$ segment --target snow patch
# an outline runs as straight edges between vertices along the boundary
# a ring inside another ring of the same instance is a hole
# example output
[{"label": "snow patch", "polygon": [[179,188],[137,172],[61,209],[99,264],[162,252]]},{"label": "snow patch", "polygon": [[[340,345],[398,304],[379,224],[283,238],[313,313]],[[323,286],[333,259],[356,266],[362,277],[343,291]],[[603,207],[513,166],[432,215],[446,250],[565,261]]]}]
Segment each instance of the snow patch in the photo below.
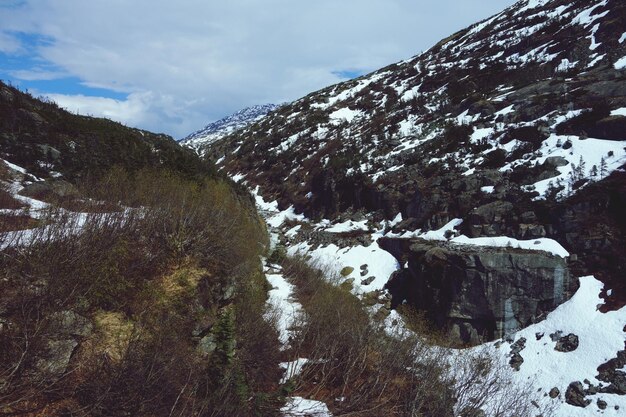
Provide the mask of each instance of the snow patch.
[{"label": "snow patch", "polygon": [[626,68],[626,56],[625,56],[621,58],[614,63],[614,68],[617,70],[621,70]]},{"label": "snow patch", "polygon": [[301,397],[289,397],[286,404],[281,410],[281,411],[285,417],[333,417],[327,406],[323,402],[305,399]]},{"label": "snow patch", "polygon": [[529,250],[534,250],[547,252],[560,257],[569,257],[569,252],[562,247],[557,241],[547,238],[543,238],[531,240],[520,240],[513,238],[504,236],[496,237],[486,237],[470,238],[464,235],[463,235],[450,239],[450,242],[458,244],[487,247],[508,247]]},{"label": "snow patch", "polygon": [[[555,417],[584,417],[596,413],[596,400],[601,399],[610,404],[602,414],[612,416],[621,416],[626,406],[626,397],[608,394],[599,394],[586,397],[594,401],[586,408],[572,406],[564,402],[564,395],[569,384],[574,381],[582,381],[586,379],[596,385],[601,382],[595,379],[598,366],[615,357],[618,351],[623,350],[625,336],[623,329],[626,318],[626,307],[619,310],[606,313],[599,312],[598,306],[604,303],[600,294],[604,284],[590,276],[580,278],[580,287],[574,296],[551,312],[545,320],[519,331],[514,335],[515,339],[526,338],[525,348],[519,353],[524,359],[519,371],[510,373],[514,381],[523,384],[530,380],[545,394],[554,386],[560,390],[561,396],[553,401],[548,395],[539,395],[540,401],[545,405],[552,403],[557,406]],[[550,338],[550,334],[561,331],[564,336],[570,333],[579,336],[579,346],[575,351],[565,353],[554,350],[555,343]],[[502,357],[502,361],[507,361],[510,354],[510,342],[505,342],[498,347],[497,341],[471,349],[478,352],[485,348]],[[538,341],[537,335],[543,335]]]},{"label": "snow patch", "polygon": [[269,292],[269,298],[268,303],[274,308],[270,313],[276,314],[276,323],[279,334],[279,338],[283,348],[287,348],[291,339],[293,325],[302,311],[302,306],[293,299],[294,286],[286,281],[282,274],[266,274],[266,278],[273,288]]}]

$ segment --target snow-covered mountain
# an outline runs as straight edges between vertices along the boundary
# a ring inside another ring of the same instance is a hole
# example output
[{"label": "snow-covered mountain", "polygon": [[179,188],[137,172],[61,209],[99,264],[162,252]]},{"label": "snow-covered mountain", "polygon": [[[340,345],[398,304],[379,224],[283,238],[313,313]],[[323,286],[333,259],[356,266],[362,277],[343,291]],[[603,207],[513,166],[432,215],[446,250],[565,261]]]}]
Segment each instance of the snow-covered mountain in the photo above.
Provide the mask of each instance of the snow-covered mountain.
[{"label": "snow-covered mountain", "polygon": [[261,119],[271,112],[277,109],[280,105],[270,104],[252,106],[241,110],[231,115],[209,124],[202,129],[195,132],[180,140],[180,144],[194,149],[198,149],[209,145],[214,142]]},{"label": "snow-covered mountain", "polygon": [[[273,215],[267,220],[290,254],[307,253],[314,261],[331,265],[355,294],[394,317],[389,308],[408,302],[460,341],[473,344],[492,341],[487,347],[500,350],[522,382],[551,363],[550,375],[538,375],[536,388],[546,400],[556,402],[559,416],[588,415],[597,411],[618,416],[624,409],[623,333],[626,298],[625,269],[619,260],[626,256],[626,229],[623,217],[626,198],[626,8],[624,0],[522,0],[491,18],[451,35],[424,53],[359,78],[314,92],[285,106],[265,118],[204,148],[205,152],[219,167],[254,191],[262,210]],[[593,323],[611,323],[603,327],[606,349],[600,347],[603,332],[594,332]],[[593,322],[582,316],[598,310]]]},{"label": "snow-covered mountain", "polygon": [[[491,18],[453,34],[424,53],[359,78],[319,90],[280,108],[269,116],[209,146],[206,153],[230,174],[244,176],[250,187],[260,186],[261,195],[310,218],[339,219],[359,210],[377,221],[401,218],[394,230],[399,233],[439,229],[455,218],[464,220],[456,230],[473,238],[507,236],[518,239],[555,238],[577,255],[576,274],[603,272],[606,282],[617,283],[624,272],[611,261],[622,256],[623,246],[613,234],[603,237],[611,243],[601,242],[602,227],[612,228],[615,221],[607,208],[626,182],[621,169],[626,161],[626,3],[620,0],[522,0]],[[565,216],[575,205],[575,222]],[[584,219],[598,217],[604,226]]]}]

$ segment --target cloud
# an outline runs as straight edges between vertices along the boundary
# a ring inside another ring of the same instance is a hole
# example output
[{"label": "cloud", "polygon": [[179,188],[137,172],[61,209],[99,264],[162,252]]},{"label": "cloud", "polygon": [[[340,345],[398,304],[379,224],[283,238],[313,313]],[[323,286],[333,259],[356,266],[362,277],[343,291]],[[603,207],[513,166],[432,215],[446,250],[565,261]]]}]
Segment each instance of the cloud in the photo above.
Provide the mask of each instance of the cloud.
[{"label": "cloud", "polygon": [[35,67],[31,69],[23,69],[19,70],[9,71],[9,75],[15,78],[22,80],[32,81],[45,80],[45,81],[58,79],[63,78],[68,76],[68,72],[51,70]]},{"label": "cloud", "polygon": [[[22,5],[0,10],[0,51],[16,52],[20,45],[10,33],[33,33],[49,41],[29,45],[29,50],[39,59],[81,80],[86,85],[127,93],[127,100],[98,99],[77,95],[56,96],[70,105],[78,104],[91,111],[147,129],[166,132],[181,137],[215,119],[248,105],[292,100],[315,90],[340,81],[348,74],[367,72],[419,53],[449,34],[511,4],[514,0],[462,0],[419,1],[399,0],[319,0],[315,2],[300,0],[208,0],[135,0],[131,2],[124,0],[25,0]],[[22,68],[22,76],[33,76],[33,68]]]},{"label": "cloud", "polygon": [[0,32],[0,52],[7,54],[14,54],[23,52],[22,46],[19,40],[7,33]]}]

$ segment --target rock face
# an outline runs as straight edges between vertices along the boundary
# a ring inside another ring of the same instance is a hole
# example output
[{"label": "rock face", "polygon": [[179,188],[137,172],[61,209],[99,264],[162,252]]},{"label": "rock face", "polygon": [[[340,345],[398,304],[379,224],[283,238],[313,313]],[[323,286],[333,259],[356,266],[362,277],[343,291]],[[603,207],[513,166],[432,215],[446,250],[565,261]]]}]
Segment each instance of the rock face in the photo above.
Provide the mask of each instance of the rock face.
[{"label": "rock face", "polygon": [[587,406],[591,403],[591,400],[585,398],[585,391],[581,382],[577,381],[571,383],[568,387],[565,395],[566,401],[569,404],[574,406],[583,408]]},{"label": "rock face", "polygon": [[563,337],[558,340],[556,345],[554,349],[561,352],[570,352],[576,350],[579,344],[579,340],[578,336],[573,334],[568,335]]},{"label": "rock face", "polygon": [[394,255],[406,267],[393,275],[387,286],[393,296],[392,304],[396,306],[405,301],[420,310],[424,310],[437,324],[447,329],[458,342],[472,344],[505,336],[538,320],[570,297],[575,290],[575,281],[571,277],[564,259],[544,252],[504,248],[481,248],[415,239],[393,239],[381,238],[379,244]]}]

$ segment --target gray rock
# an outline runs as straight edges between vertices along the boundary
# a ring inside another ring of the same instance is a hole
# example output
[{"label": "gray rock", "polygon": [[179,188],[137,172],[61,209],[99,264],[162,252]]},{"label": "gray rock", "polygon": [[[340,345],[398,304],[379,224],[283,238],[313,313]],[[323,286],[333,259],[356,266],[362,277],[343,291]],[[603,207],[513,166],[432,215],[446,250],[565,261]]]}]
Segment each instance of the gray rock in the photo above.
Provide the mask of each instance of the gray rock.
[{"label": "gray rock", "polygon": [[511,346],[511,358],[509,362],[510,366],[516,371],[519,371],[522,364],[524,360],[520,353],[525,347],[526,339],[522,337],[515,342]]},{"label": "gray rock", "polygon": [[557,331],[555,332],[550,334],[550,337],[553,342],[557,342],[562,336],[562,331]]},{"label": "gray rock", "polygon": [[604,410],[607,408],[608,404],[604,401],[600,399],[598,399],[596,403],[599,409]]},{"label": "gray rock", "polygon": [[548,157],[544,162],[544,166],[556,167],[560,167],[568,165],[569,163],[564,157],[558,156],[551,156],[553,157]]},{"label": "gray rock", "polygon": [[51,146],[43,144],[38,144],[40,145],[37,145],[42,153],[47,156],[54,160],[59,160],[61,156],[61,152],[55,148]]},{"label": "gray rock", "polygon": [[562,337],[558,340],[554,349],[561,352],[570,352],[576,350],[579,344],[579,339],[577,335],[572,334],[568,334],[567,336]]},{"label": "gray rock", "polygon": [[62,336],[85,337],[89,336],[93,331],[93,325],[90,320],[72,311],[63,311],[53,314],[50,319],[50,323],[51,329],[55,336]]},{"label": "gray rock", "polygon": [[25,186],[19,193],[20,194],[29,197],[33,197],[35,198],[50,195],[61,197],[79,197],[80,195],[75,186],[68,182],[63,180],[48,180],[33,183]]},{"label": "gray rock", "polygon": [[474,329],[463,337],[463,327],[458,328],[462,338],[461,343],[470,343],[470,335],[475,332],[484,340],[494,340],[515,332],[544,316],[570,297],[576,289],[576,283],[570,276],[566,261],[562,258],[541,252],[502,248],[484,248],[413,239],[382,238],[377,242],[403,263],[409,263],[406,268],[393,275],[387,284],[387,288],[393,296],[392,306],[396,306],[404,300],[415,307],[426,312],[429,317],[439,325],[450,329],[453,324],[467,323]]},{"label": "gray rock", "polygon": [[214,352],[217,347],[214,338],[212,334],[209,334],[200,339],[198,343],[197,348],[200,353],[204,355],[209,355]]},{"label": "gray rock", "polygon": [[73,339],[66,339],[62,340],[49,340],[47,343],[47,349],[45,355],[37,360],[37,367],[40,372],[50,375],[59,376],[66,372],[72,355],[79,343]]},{"label": "gray rock", "polygon": [[375,280],[375,276],[371,276],[365,279],[361,280],[361,285],[369,285]]},{"label": "gray rock", "polygon": [[566,402],[571,405],[584,408],[590,404],[591,400],[585,398],[585,394],[582,383],[578,381],[569,384],[565,394]]},{"label": "gray rock", "polygon": [[470,214],[470,222],[473,224],[489,224],[502,221],[506,215],[513,210],[513,204],[506,201],[497,201],[486,204],[475,209]]},{"label": "gray rock", "polygon": [[556,398],[560,395],[560,391],[557,387],[553,387],[549,392],[550,399],[551,398]]}]

